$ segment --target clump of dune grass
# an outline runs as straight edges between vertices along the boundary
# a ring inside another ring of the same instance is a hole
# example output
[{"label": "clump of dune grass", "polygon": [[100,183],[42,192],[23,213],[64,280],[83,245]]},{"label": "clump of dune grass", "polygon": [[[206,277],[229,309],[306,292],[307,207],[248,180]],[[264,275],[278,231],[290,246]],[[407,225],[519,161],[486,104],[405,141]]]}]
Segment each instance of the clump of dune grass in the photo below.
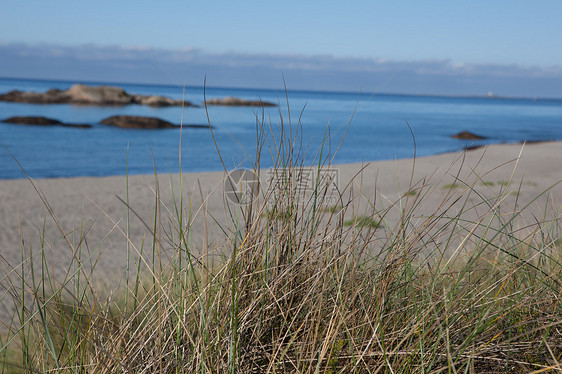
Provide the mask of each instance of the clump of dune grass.
[{"label": "clump of dune grass", "polygon": [[138,269],[125,288],[105,294],[96,289],[84,265],[80,244],[68,243],[77,261],[62,281],[55,280],[43,255],[42,274],[33,273],[33,258],[23,254],[20,266],[13,265],[8,295],[19,306],[2,339],[1,358],[4,372],[180,373],[281,373],[288,372],[317,373],[418,372],[422,373],[541,372],[560,369],[562,350],[562,319],[559,215],[520,224],[523,210],[503,206],[506,195],[485,196],[472,188],[482,179],[464,180],[456,195],[447,194],[432,213],[417,214],[430,194],[443,192],[411,180],[418,193],[391,204],[353,192],[353,182],[339,187],[337,212],[327,187],[317,183],[306,195],[299,188],[296,170],[304,165],[320,169],[328,167],[333,156],[321,148],[307,165],[299,125],[280,113],[279,123],[265,123],[264,116],[256,115],[257,137],[253,171],[259,176],[262,153],[270,153],[282,178],[274,185],[261,185],[260,194],[245,206],[228,204],[230,221],[222,227],[224,236],[221,247],[195,248],[192,239],[193,207],[181,199],[172,201],[174,258],[168,263],[159,258],[158,222],[154,222],[153,237],[137,251],[139,259],[131,263]]}]

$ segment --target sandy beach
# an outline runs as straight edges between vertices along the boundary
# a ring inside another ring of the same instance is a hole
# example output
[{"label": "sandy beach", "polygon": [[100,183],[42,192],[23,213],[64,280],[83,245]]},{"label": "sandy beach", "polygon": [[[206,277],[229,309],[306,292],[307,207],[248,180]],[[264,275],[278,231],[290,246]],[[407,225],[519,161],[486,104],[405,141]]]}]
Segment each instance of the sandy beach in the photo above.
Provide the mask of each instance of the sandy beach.
[{"label": "sandy beach", "polygon": [[[173,255],[174,249],[168,239],[176,235],[178,204],[182,201],[184,218],[191,215],[193,222],[190,245],[195,252],[209,246],[219,250],[224,237],[221,228],[227,220],[229,203],[224,198],[224,172],[183,173],[181,187],[179,175],[138,175],[126,177],[82,178],[27,180],[0,180],[0,239],[3,289],[9,289],[9,283],[19,283],[11,269],[21,267],[22,253],[28,263],[31,255],[38,270],[42,259],[51,267],[55,277],[61,278],[77,264],[73,259],[74,249],[79,247],[83,265],[88,270],[93,267],[95,279],[111,289],[117,287],[127,272],[127,258],[138,258],[141,249],[147,258],[152,256],[152,233],[156,211],[158,251],[163,259]],[[412,159],[331,166],[338,172],[337,186],[344,197],[353,201],[345,214],[359,215],[368,210],[367,200],[376,201],[376,207],[387,207],[398,201],[403,201],[403,205],[418,203],[417,215],[421,216],[435,211],[443,201],[466,188],[473,189],[474,200],[478,200],[478,193],[486,197],[503,196],[502,202],[515,211],[528,204],[529,219],[558,218],[562,212],[562,141],[533,144],[494,145],[469,151]],[[398,208],[394,214],[391,210],[385,217],[391,223],[399,217]],[[129,201],[129,243],[127,239],[127,207],[125,201]],[[8,307],[5,300],[10,297],[4,294],[5,313]],[[450,188],[453,183],[459,187]]]}]

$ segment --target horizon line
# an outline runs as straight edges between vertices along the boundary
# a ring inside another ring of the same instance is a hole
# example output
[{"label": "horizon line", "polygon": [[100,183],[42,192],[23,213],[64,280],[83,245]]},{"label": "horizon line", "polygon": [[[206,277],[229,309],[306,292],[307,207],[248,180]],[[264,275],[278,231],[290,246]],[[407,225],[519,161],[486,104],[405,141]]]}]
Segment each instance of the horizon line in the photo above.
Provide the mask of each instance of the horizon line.
[{"label": "horizon line", "polygon": [[[513,96],[497,95],[488,93],[481,95],[453,95],[441,94],[419,93],[395,93],[381,92],[338,90],[324,89],[304,89],[270,88],[263,87],[257,88],[234,86],[216,86],[194,85],[185,85],[185,87],[202,88],[242,90],[284,91],[288,92],[311,93],[351,94],[375,96],[379,95],[383,96],[418,97],[449,98],[468,99],[512,100],[535,101],[562,102],[562,97],[553,97]],[[6,77],[0,76],[0,80],[19,80],[32,81],[53,82],[76,83],[102,84],[121,85],[137,85],[161,87],[172,87],[185,88],[182,85],[170,83],[123,82],[113,82],[101,80],[65,79],[34,78],[12,77]]]}]

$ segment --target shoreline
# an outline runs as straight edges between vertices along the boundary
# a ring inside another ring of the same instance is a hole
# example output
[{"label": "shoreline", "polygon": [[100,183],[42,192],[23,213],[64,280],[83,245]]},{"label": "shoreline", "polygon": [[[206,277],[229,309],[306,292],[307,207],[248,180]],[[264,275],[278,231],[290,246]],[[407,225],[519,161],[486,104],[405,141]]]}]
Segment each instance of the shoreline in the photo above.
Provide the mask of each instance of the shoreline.
[{"label": "shoreline", "polygon": [[[511,143],[492,143],[470,146],[460,150],[443,152],[429,155],[417,156],[416,160],[434,157],[438,157],[444,155],[450,155],[479,150],[490,147],[505,146],[517,146],[521,147],[525,146],[541,144],[558,143],[562,144],[562,140],[534,140],[530,141],[522,141]],[[119,177],[125,178],[128,174],[114,174],[110,175],[85,176],[83,175],[73,176],[49,177],[32,177],[10,178],[0,179],[0,184],[6,181],[27,181],[31,179],[35,181],[48,180],[57,180],[62,179],[66,180],[83,179],[120,178]],[[390,162],[405,160],[414,160],[410,157],[403,158],[383,159],[370,161],[335,163],[330,165],[333,167],[340,165],[349,165],[368,164]],[[219,170],[187,171],[181,171],[181,175],[205,174],[210,173],[225,173],[224,169]],[[128,173],[129,177],[137,177],[141,176],[154,178],[154,173]],[[167,175],[179,175],[180,171],[173,173],[156,173],[160,176]],[[234,169],[227,171],[228,173]]]}]

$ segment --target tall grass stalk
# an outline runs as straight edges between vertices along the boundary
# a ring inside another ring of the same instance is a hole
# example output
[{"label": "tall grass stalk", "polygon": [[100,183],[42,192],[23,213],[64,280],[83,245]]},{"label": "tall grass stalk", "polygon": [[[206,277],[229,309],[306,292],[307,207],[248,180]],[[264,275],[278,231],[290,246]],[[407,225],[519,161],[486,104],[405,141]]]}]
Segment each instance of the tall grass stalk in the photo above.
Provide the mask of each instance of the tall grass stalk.
[{"label": "tall grass stalk", "polygon": [[[562,370],[559,363],[562,352],[562,326],[560,247],[560,211],[545,205],[543,217],[528,223],[521,216],[527,206],[516,209],[507,205],[508,191],[488,197],[476,188],[484,176],[474,175],[471,181],[455,176],[456,188],[445,190],[411,177],[407,191],[394,203],[356,190],[362,175],[340,186],[335,197],[327,185],[316,183],[311,191],[303,191],[298,176],[303,167],[311,165],[319,172],[333,166],[329,128],[322,147],[309,161],[303,144],[301,119],[293,126],[289,105],[287,120],[280,109],[279,123],[266,122],[264,112],[256,112],[256,156],[252,159],[255,175],[263,173],[260,165],[264,144],[273,158],[275,183],[260,185],[259,194],[246,205],[234,205],[226,201],[227,223],[209,214],[201,188],[201,207],[195,207],[194,195],[184,196],[181,176],[178,197],[171,181],[172,200],[170,209],[162,205],[156,175],[153,220],[138,215],[126,200],[127,226],[123,233],[126,239],[128,279],[125,288],[104,294],[93,286],[92,271],[83,266],[93,255],[81,250],[88,229],[75,231],[76,241],[66,240],[75,260],[73,268],[59,281],[45,256],[48,243],[42,240],[40,277],[34,273],[34,254],[28,255],[22,236],[21,264],[14,264],[4,279],[11,282],[5,294],[19,307],[1,340],[2,372],[183,373],[270,373],[291,372],[314,373],[419,372],[423,373],[540,372]],[[219,240],[204,240],[202,249],[191,240],[193,221],[201,213],[208,222],[220,223]],[[130,212],[145,224],[151,235],[138,249],[130,237]],[[433,193],[444,197],[431,213],[417,213]],[[39,194],[66,239],[73,234],[64,231],[38,189]],[[163,240],[174,249],[174,259],[164,257]]]}]

